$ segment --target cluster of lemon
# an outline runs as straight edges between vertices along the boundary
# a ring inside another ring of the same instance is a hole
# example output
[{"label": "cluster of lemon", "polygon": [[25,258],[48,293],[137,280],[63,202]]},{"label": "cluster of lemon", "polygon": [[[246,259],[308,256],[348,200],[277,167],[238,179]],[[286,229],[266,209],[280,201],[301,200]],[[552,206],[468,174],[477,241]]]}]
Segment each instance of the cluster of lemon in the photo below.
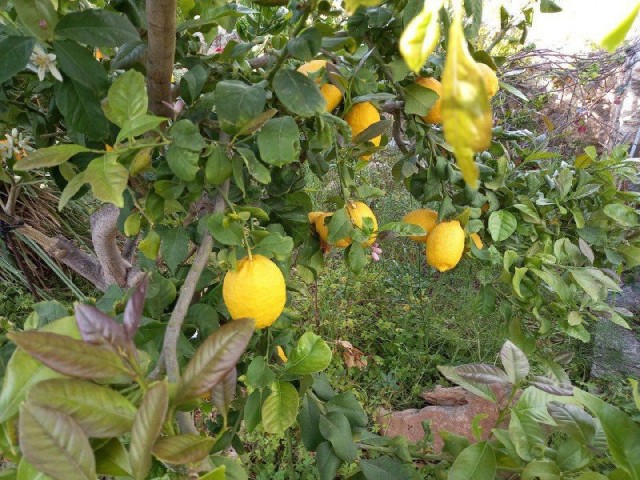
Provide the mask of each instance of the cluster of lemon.
[{"label": "cluster of lemon", "polygon": [[[283,274],[274,262],[262,255],[252,254],[238,261],[236,270],[227,271],[223,283],[223,298],[232,319],[253,318],[256,322],[256,328],[260,329],[270,326],[281,314],[286,303],[286,286]],[[426,232],[425,236],[409,237],[414,241],[426,244],[426,257],[429,264],[442,272],[452,269],[458,264],[464,252],[465,234],[459,222],[454,220],[437,223],[437,212],[425,208],[407,213],[403,221],[421,226]],[[352,105],[343,118],[350,126],[354,138],[372,125],[380,121],[380,114],[371,102],[363,102]],[[353,225],[361,230],[365,225],[365,218],[371,219],[373,229],[369,238],[361,244],[364,248],[370,246],[376,241],[378,225],[376,217],[368,205],[361,202],[349,202],[344,207]],[[328,223],[334,213],[328,212],[310,212],[309,221],[325,247],[347,248],[353,241],[350,237],[343,238],[330,244]],[[326,101],[328,113],[335,110],[343,100],[342,92],[332,83],[321,83],[320,90]],[[491,97],[498,91],[498,80],[493,70],[484,64],[480,64],[483,71],[486,89]],[[440,98],[423,118],[426,123],[436,124],[442,122]],[[314,60],[301,66],[298,71],[306,75],[327,67],[327,60]],[[437,79],[419,77],[416,82],[441,96],[442,86]],[[480,238],[475,232],[470,237],[478,248],[484,247]],[[380,144],[381,136],[368,140],[376,146]],[[372,155],[365,155],[360,158],[367,161]]]},{"label": "cluster of lemon", "polygon": [[[352,105],[343,118],[351,126],[353,139],[372,125],[380,121],[380,114],[374,105],[370,102],[363,102]],[[439,97],[426,115],[422,117],[423,121],[430,124],[438,124],[442,122],[441,104],[442,84],[436,79],[432,77],[418,77],[415,83],[434,91]],[[342,101],[343,95],[339,88],[331,83],[323,83],[318,79],[321,93],[325,99],[327,112],[331,112],[337,108]],[[485,64],[478,63],[483,75],[485,88],[490,98],[496,94],[499,88],[499,83],[495,71]],[[318,59],[304,64],[298,68],[299,72],[306,75],[317,72],[327,66],[327,61]],[[381,135],[368,140],[376,146],[380,145]],[[363,155],[360,160],[369,160],[372,155]]]},{"label": "cluster of lemon", "polygon": [[[445,221],[438,223],[438,212],[428,209],[419,209],[410,212],[405,215],[403,222],[420,226],[425,230],[426,234],[422,236],[414,236],[408,237],[413,241],[426,244],[426,259],[429,264],[441,272],[453,269],[460,261],[465,250],[465,233],[458,220]],[[477,233],[473,233],[469,236],[479,250],[485,246]]]}]

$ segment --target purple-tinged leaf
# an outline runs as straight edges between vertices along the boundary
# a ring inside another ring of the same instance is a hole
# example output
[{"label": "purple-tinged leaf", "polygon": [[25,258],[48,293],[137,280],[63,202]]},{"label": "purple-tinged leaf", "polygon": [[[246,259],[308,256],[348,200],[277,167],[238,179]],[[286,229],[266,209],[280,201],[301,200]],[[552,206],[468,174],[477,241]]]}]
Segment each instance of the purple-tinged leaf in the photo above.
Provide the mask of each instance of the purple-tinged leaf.
[{"label": "purple-tinged leaf", "polygon": [[231,322],[221,327],[208,337],[198,349],[187,366],[181,379],[178,396],[176,400],[178,403],[198,398],[218,384],[236,364],[243,353],[253,333],[254,327],[254,319],[239,319]]},{"label": "purple-tinged leaf", "polygon": [[29,403],[41,407],[54,409],[72,417],[89,437],[96,438],[107,438],[116,437],[128,432],[131,428],[136,411],[135,407],[121,394],[109,388],[101,386],[82,380],[65,378],[48,380],[40,382],[32,387],[28,394],[27,399]]},{"label": "purple-tinged leaf", "polygon": [[145,480],[151,466],[151,452],[161,431],[167,413],[169,397],[168,386],[166,380],[155,384],[148,390],[143,398],[135,417],[131,432],[130,457],[130,461],[133,474],[135,480]]},{"label": "purple-tinged leaf", "polygon": [[561,396],[569,396],[573,395],[573,386],[569,384],[560,384],[550,378],[543,376],[532,376],[529,383],[533,386],[544,392],[554,395]]},{"label": "purple-tinged leaf", "polygon": [[515,385],[527,376],[529,372],[530,366],[527,358],[523,351],[518,348],[515,344],[508,340],[504,344],[500,352],[501,361],[511,383]]},{"label": "purple-tinged leaf", "polygon": [[19,424],[21,452],[28,461],[40,471],[56,480],[96,480],[95,458],[88,439],[79,425],[69,416],[56,410],[44,408],[26,403],[21,407]]},{"label": "purple-tinged leaf", "polygon": [[127,303],[124,314],[124,328],[127,339],[132,340],[136,334],[139,328],[144,306],[148,283],[148,276],[145,275],[143,279],[138,283]]},{"label": "purple-tinged leaf", "polygon": [[85,342],[96,345],[108,345],[113,347],[117,351],[118,347],[124,347],[126,342],[125,333],[123,326],[110,317],[105,314],[94,306],[85,304],[75,304],[75,316],[81,336]]},{"label": "purple-tinged leaf", "polygon": [[123,374],[132,374],[124,365],[120,357],[112,351],[58,334],[36,331],[26,331],[24,332],[14,332],[7,335],[14,343],[48,367],[58,372],[69,376],[87,379],[104,379]]},{"label": "purple-tinged leaf", "polygon": [[223,380],[214,386],[211,391],[211,400],[214,406],[226,417],[230,405],[235,397],[237,380],[237,371],[234,366],[227,374],[223,379]]},{"label": "purple-tinged leaf", "polygon": [[153,455],[161,461],[176,465],[183,464],[189,464],[199,462],[206,458],[215,443],[214,438],[193,434],[184,434],[165,437],[158,440],[152,450]]},{"label": "purple-tinged leaf", "polygon": [[505,372],[499,368],[495,366],[487,364],[469,364],[455,367],[456,373],[465,380],[484,384],[505,383],[509,383],[509,378]]}]

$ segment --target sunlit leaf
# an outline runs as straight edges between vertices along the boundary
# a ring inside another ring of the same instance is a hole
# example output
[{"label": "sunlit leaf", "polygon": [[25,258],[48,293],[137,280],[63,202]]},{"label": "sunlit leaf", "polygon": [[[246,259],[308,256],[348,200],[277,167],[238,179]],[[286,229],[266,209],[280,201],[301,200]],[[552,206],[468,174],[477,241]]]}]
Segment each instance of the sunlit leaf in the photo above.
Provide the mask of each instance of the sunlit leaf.
[{"label": "sunlit leaf", "polygon": [[600,45],[610,52],[613,52],[624,40],[632,26],[640,10],[640,3],[638,3],[624,19],[610,32],[601,40]]},{"label": "sunlit leaf", "polygon": [[442,107],[443,127],[446,141],[452,146],[465,182],[475,189],[479,178],[479,170],[474,161],[474,153],[483,151],[489,147],[491,140],[492,116],[488,94],[485,88],[482,72],[469,53],[464,35],[462,20],[462,12],[459,8],[450,27],[446,61],[442,79],[443,92],[442,99]]},{"label": "sunlit leaf", "polygon": [[427,0],[424,4],[422,11],[409,22],[401,36],[399,43],[399,50],[407,66],[416,73],[419,73],[421,69],[437,45],[440,38],[440,24],[438,16],[438,12],[442,5],[442,0],[433,1]]}]

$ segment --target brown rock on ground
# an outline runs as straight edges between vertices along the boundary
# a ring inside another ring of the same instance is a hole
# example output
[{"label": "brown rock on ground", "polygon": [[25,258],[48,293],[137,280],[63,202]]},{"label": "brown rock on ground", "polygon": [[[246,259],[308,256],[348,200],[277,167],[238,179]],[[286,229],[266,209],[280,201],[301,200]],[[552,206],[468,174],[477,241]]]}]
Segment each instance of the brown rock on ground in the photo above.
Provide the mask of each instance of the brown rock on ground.
[{"label": "brown rock on ground", "polygon": [[379,411],[378,423],[381,427],[381,434],[388,437],[403,435],[411,442],[416,442],[422,440],[424,433],[422,426],[423,421],[430,421],[432,431],[434,435],[434,450],[440,453],[444,442],[439,432],[443,430],[467,437],[471,441],[475,441],[471,428],[473,418],[480,414],[488,414],[487,418],[480,421],[485,439],[495,427],[499,414],[499,409],[506,404],[509,389],[495,383],[492,387],[497,400],[495,404],[471,393],[460,387],[446,388],[437,386],[434,391],[422,393],[423,397],[430,405],[421,409],[412,409],[396,412]]}]

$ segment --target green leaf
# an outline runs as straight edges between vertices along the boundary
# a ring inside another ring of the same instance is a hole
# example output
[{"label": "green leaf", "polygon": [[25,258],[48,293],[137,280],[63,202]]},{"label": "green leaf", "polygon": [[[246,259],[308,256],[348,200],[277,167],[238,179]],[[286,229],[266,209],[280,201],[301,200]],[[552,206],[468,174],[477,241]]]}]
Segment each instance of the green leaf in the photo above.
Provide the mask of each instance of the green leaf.
[{"label": "green leaf", "polygon": [[102,139],[106,138],[109,128],[108,122],[102,110],[99,101],[92,90],[73,80],[55,84],[55,97],[56,105],[64,117],[67,128],[71,130],[88,136],[93,139]]},{"label": "green leaf", "polygon": [[578,470],[587,466],[592,462],[592,456],[588,447],[573,439],[568,439],[562,443],[558,449],[558,454],[555,460],[559,468],[565,471],[569,471]]},{"label": "green leaf", "polygon": [[239,221],[227,219],[223,213],[215,213],[208,218],[206,224],[216,242],[226,245],[242,245],[243,235],[243,228]]},{"label": "green leaf", "polygon": [[119,356],[112,351],[58,334],[41,331],[10,332],[7,337],[31,355],[53,370],[63,374],[80,378],[93,379],[104,379],[116,376],[123,373],[129,373]]},{"label": "green leaf", "polygon": [[131,476],[131,469],[128,455],[121,442],[118,439],[114,438],[95,451],[96,461],[96,470],[99,475],[105,475],[118,477],[125,476]]},{"label": "green leaf", "polygon": [[261,159],[270,165],[281,166],[297,161],[300,154],[300,132],[294,119],[288,116],[271,119],[267,122],[257,136],[257,141]]},{"label": "green leaf", "polygon": [[495,454],[492,448],[487,442],[484,441],[479,443],[471,445],[464,449],[456,459],[449,472],[448,480],[473,480],[483,478],[489,479],[495,477],[497,469]]},{"label": "green leaf", "polygon": [[406,64],[413,72],[418,73],[436,47],[440,38],[440,22],[438,16],[438,11],[442,5],[443,1],[435,1],[433,2],[425,2],[422,9],[407,25],[400,38],[399,45],[399,50]]},{"label": "green leaf", "polygon": [[320,480],[335,480],[338,470],[343,463],[341,459],[336,455],[328,441],[326,441],[319,444],[316,451],[316,464],[319,472]]},{"label": "green leaf", "polygon": [[347,260],[348,266],[350,270],[356,273],[361,272],[367,263],[367,258],[365,254],[364,249],[361,244],[357,243],[352,243],[346,250]]},{"label": "green leaf", "polygon": [[529,462],[522,472],[522,480],[560,480],[560,470],[555,462],[540,460]]},{"label": "green leaf", "polygon": [[15,36],[6,36],[0,40],[0,85],[25,68],[28,63],[35,44],[35,39],[31,37]]},{"label": "green leaf", "polygon": [[351,14],[355,12],[360,6],[367,7],[374,7],[380,4],[382,0],[345,0],[344,5],[345,3],[345,8],[347,12]]},{"label": "green leaf", "polygon": [[238,147],[236,150],[240,155],[246,165],[250,175],[259,182],[263,184],[269,184],[271,181],[271,176],[270,172],[257,158],[251,149]]},{"label": "green leaf", "polygon": [[288,373],[296,375],[305,375],[319,372],[327,368],[331,361],[332,357],[331,349],[323,339],[317,335],[311,332],[306,332],[299,340],[296,346],[289,355],[289,360],[284,367]]},{"label": "green leaf", "polygon": [[67,184],[63,190],[60,196],[58,206],[58,210],[61,211],[68,202],[70,200],[74,197],[83,186],[87,183],[84,176],[84,172],[80,172],[73,177]]},{"label": "green leaf", "polygon": [[247,384],[254,388],[264,388],[269,386],[276,380],[276,376],[272,369],[268,365],[263,356],[256,356],[249,365],[247,370],[246,377]]},{"label": "green leaf", "polygon": [[522,92],[518,89],[512,85],[502,81],[499,81],[499,87],[503,90],[526,102],[530,101],[529,100],[527,96]]},{"label": "green leaf", "polygon": [[565,433],[571,437],[586,445],[590,445],[595,435],[596,429],[596,425],[594,419],[586,412],[581,408],[574,405],[564,404],[557,402],[550,402],[547,406],[548,412],[558,426],[559,430]]},{"label": "green leaf", "polygon": [[368,423],[368,418],[366,413],[360,403],[352,392],[346,392],[333,397],[326,402],[325,407],[327,412],[337,412],[343,414],[348,419],[350,424],[354,426],[366,427]]},{"label": "green leaf", "polygon": [[120,143],[126,139],[132,139],[158,127],[167,120],[166,118],[153,115],[144,114],[126,120],[123,125],[116,139],[116,143]]},{"label": "green leaf", "polygon": [[430,89],[418,84],[413,84],[408,86],[404,90],[404,95],[405,102],[404,109],[406,114],[412,114],[424,116],[428,113],[439,97],[437,93]]},{"label": "green leaf", "polygon": [[131,440],[129,454],[134,480],[145,480],[151,467],[151,452],[162,429],[167,412],[169,399],[168,386],[166,381],[156,383],[149,388],[143,397],[135,417],[131,432]]},{"label": "green leaf", "polygon": [[313,399],[307,394],[303,396],[301,407],[297,417],[298,422],[303,443],[306,450],[311,451],[315,451],[324,440],[320,432],[318,424],[321,414],[320,410],[315,400]]},{"label": "green leaf", "polygon": [[299,398],[297,391],[294,386],[287,382],[275,382],[271,388],[271,392],[262,405],[261,413],[262,417],[262,421],[265,432],[275,434],[279,434],[284,432],[295,423],[298,410]]},{"label": "green leaf", "polygon": [[610,32],[601,40],[600,45],[611,53],[613,53],[618,46],[622,43],[630,30],[640,10],[640,3],[638,3],[624,19]]},{"label": "green leaf", "polygon": [[244,423],[246,428],[249,433],[252,433],[261,421],[261,409],[263,401],[266,396],[265,390],[255,389],[247,398],[244,409]]},{"label": "green leaf", "polygon": [[127,186],[129,174],[127,168],[120,164],[115,153],[108,153],[91,161],[84,173],[84,180],[90,184],[93,193],[96,198],[103,202],[110,202],[120,208],[124,207],[124,202],[123,193]]},{"label": "green leaf", "polygon": [[332,215],[328,224],[329,233],[328,237],[328,241],[330,244],[334,244],[345,238],[348,238],[353,228],[350,218],[346,209],[342,208],[337,211]]},{"label": "green leaf", "polygon": [[152,454],[161,461],[176,465],[185,465],[199,462],[208,456],[209,452],[215,443],[215,439],[211,437],[207,437],[195,434],[183,434],[181,435],[172,435],[160,438],[155,444],[152,450]]},{"label": "green leaf", "polygon": [[205,166],[205,176],[208,182],[213,185],[220,185],[232,175],[232,163],[230,159],[227,155],[224,148],[218,144],[214,144]]},{"label": "green leaf", "polygon": [[294,243],[292,238],[281,234],[277,232],[271,232],[256,245],[254,249],[255,253],[259,253],[269,258],[275,257],[277,260],[284,261],[291,255],[294,247]]},{"label": "green leaf", "polygon": [[199,152],[206,147],[206,143],[199,130],[198,126],[189,120],[183,119],[173,124],[169,132],[173,139],[173,145],[179,147],[197,152]]},{"label": "green leaf", "polygon": [[132,425],[136,409],[124,396],[114,390],[81,380],[71,379],[51,379],[36,384],[29,392],[27,399],[29,404],[56,410],[69,416],[74,419],[88,436],[98,438],[108,438],[118,436],[128,432]]},{"label": "green leaf", "polygon": [[475,394],[491,402],[496,402],[495,395],[489,385],[471,382],[460,376],[455,367],[451,366],[437,366],[438,370],[449,380],[454,383],[461,386],[470,392]]},{"label": "green leaf", "polygon": [[71,417],[55,410],[40,407],[26,403],[21,406],[19,424],[21,453],[38,470],[56,479],[77,480],[95,480],[96,476],[95,458],[87,437],[79,426]]},{"label": "green leaf", "polygon": [[123,128],[131,119],[147,114],[148,100],[144,75],[134,70],[129,70],[116,78],[109,89],[107,98],[108,100],[108,107],[105,112],[110,121]]},{"label": "green leaf", "polygon": [[224,456],[216,455],[214,456],[210,456],[209,458],[212,464],[216,467],[225,466],[225,475],[224,480],[248,480],[248,477],[242,465],[238,460]]},{"label": "green leaf", "polygon": [[321,416],[319,422],[319,428],[321,433],[331,444],[336,455],[346,462],[352,462],[356,459],[358,451],[357,447],[352,438],[351,426],[346,416],[337,412],[331,412],[325,416]]},{"label": "green leaf", "polygon": [[180,179],[187,182],[191,182],[194,181],[199,170],[199,153],[186,149],[171,145],[166,152],[166,158],[169,166],[174,174]]},{"label": "green leaf", "polygon": [[233,367],[223,379],[223,380],[213,387],[211,391],[211,402],[224,417],[226,417],[236,394],[237,380],[237,370]]},{"label": "green leaf", "polygon": [[404,237],[409,236],[421,236],[426,234],[425,230],[418,225],[401,222],[390,222],[381,226],[379,229],[380,232],[384,232],[387,231],[392,232],[398,236]]},{"label": "green leaf", "polygon": [[521,215],[526,222],[531,223],[537,224],[541,224],[542,222],[538,213],[532,205],[522,204],[514,204],[513,207],[519,210]]},{"label": "green leaf", "polygon": [[514,272],[512,279],[512,285],[513,289],[520,298],[524,298],[521,291],[520,286],[522,281],[526,274],[530,270],[526,267],[515,267]]},{"label": "green leaf", "polygon": [[524,352],[517,347],[513,342],[507,340],[504,344],[500,352],[500,357],[506,373],[511,383],[515,385],[525,378],[528,375],[530,367],[528,360]]},{"label": "green leaf", "polygon": [[77,43],[71,40],[59,40],[53,42],[53,48],[61,70],[72,79],[98,93],[106,90],[109,84],[107,74],[104,68],[94,57],[92,53]]},{"label": "green leaf", "polygon": [[[14,473],[14,476],[8,475],[6,478],[6,480],[54,480],[52,478],[37,470],[25,459],[27,458],[22,457],[18,465],[17,472]],[[6,470],[0,473],[0,479],[5,480],[4,473],[8,471]]]},{"label": "green leaf", "polygon": [[305,75],[294,70],[282,68],[275,75],[273,81],[273,88],[278,99],[290,112],[303,117],[308,117],[325,112],[326,108],[326,102],[319,89],[316,83]]},{"label": "green leaf", "polygon": [[318,29],[314,27],[311,27],[304,30],[297,36],[290,39],[287,43],[287,50],[293,58],[303,61],[308,61],[314,58],[321,48],[322,42],[322,35]]},{"label": "green leaf", "polygon": [[623,226],[628,227],[633,227],[638,225],[640,217],[635,209],[622,204],[607,204],[603,210],[606,215]]},{"label": "green leaf", "polygon": [[154,230],[149,230],[147,236],[139,243],[138,248],[139,251],[144,254],[145,257],[151,260],[155,260],[157,257],[160,249],[161,239],[158,233]]},{"label": "green leaf", "polygon": [[555,3],[555,1],[551,0],[541,0],[540,7],[540,11],[543,13],[556,13],[562,11],[562,8]]},{"label": "green leaf", "polygon": [[364,475],[367,480],[411,480],[415,478],[416,473],[413,468],[397,459],[385,456],[381,456],[374,459],[362,460],[358,463]]},{"label": "green leaf", "polygon": [[186,230],[179,228],[165,228],[159,230],[161,241],[161,247],[164,261],[172,272],[175,272],[178,266],[182,264],[187,257],[189,252],[189,236]]},{"label": "green leaf", "polygon": [[211,389],[225,377],[231,369],[235,368],[237,362],[243,353],[253,333],[255,322],[251,319],[240,319],[229,323],[219,328],[202,343],[189,362],[181,378],[176,402],[182,402],[197,398]]},{"label": "green leaf", "polygon": [[617,466],[621,468],[634,480],[640,479],[640,427],[627,415],[616,407],[608,404],[597,397],[582,390],[574,388],[574,397],[595,415],[600,422],[605,433],[610,453]]},{"label": "green leaf", "polygon": [[517,221],[514,215],[505,210],[502,210],[491,213],[488,223],[488,229],[493,241],[503,241],[510,237],[515,232],[517,225]]},{"label": "green leaf", "polygon": [[234,80],[225,80],[217,83],[215,93],[216,112],[220,121],[221,127],[224,131],[230,134],[236,134],[263,112],[266,101],[266,93],[263,88],[256,86],[248,85],[240,81]]},{"label": "green leaf", "polygon": [[[41,381],[62,376],[58,372],[51,370],[35,359],[22,349],[18,349],[13,354],[6,367],[2,388],[0,392],[0,423],[3,423],[17,413],[20,405],[31,387]],[[70,316],[55,321],[44,326],[40,331],[58,333],[76,339],[81,337],[74,317]]]},{"label": "green leaf", "polygon": [[640,265],[640,247],[632,246],[622,246],[617,249],[624,256],[626,264],[625,267],[628,269],[630,269]]},{"label": "green leaf", "polygon": [[226,471],[226,465],[221,465],[216,468],[199,477],[200,480],[227,480]]},{"label": "green leaf", "polygon": [[74,40],[78,42],[96,47],[118,47],[126,43],[139,41],[140,37],[137,30],[125,15],[101,9],[68,13],[62,17],[55,30],[56,35],[60,37]]},{"label": "green leaf", "polygon": [[68,159],[77,154],[83,152],[89,152],[89,149],[80,145],[70,144],[64,144],[51,147],[39,149],[20,161],[16,163],[15,168],[18,171],[26,171],[41,168],[53,167],[65,163]]},{"label": "green leaf", "polygon": [[34,36],[40,40],[52,41],[58,18],[56,8],[51,0],[19,0],[14,2],[14,7],[19,19],[22,23],[31,33]]}]

